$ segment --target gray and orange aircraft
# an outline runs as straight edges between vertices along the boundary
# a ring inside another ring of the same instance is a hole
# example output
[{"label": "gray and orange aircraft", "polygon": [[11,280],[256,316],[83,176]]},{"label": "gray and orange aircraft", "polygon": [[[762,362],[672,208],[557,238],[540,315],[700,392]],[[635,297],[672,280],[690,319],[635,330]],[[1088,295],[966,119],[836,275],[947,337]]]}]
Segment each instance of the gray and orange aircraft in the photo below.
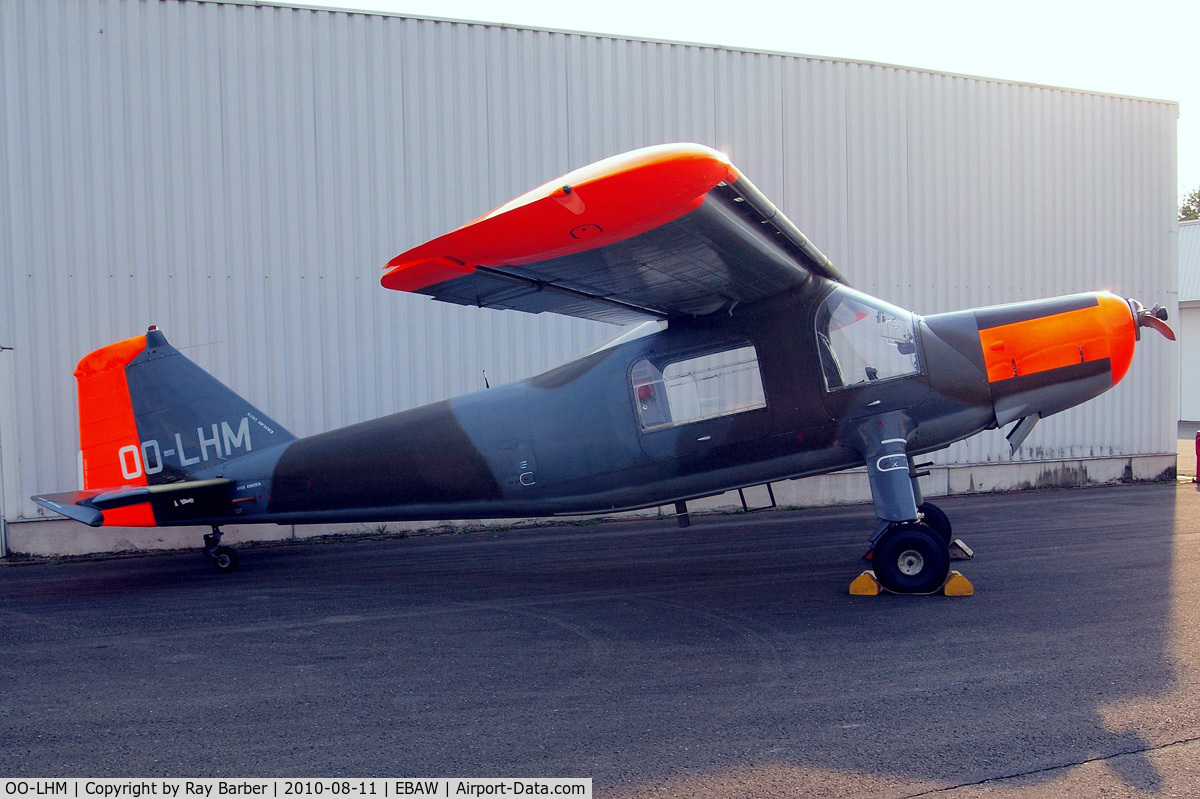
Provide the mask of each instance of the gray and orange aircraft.
[{"label": "gray and orange aircraft", "polygon": [[671,144],[622,154],[574,171],[389,262],[381,284],[453,303],[640,325],[544,375],[300,439],[180,354],[157,328],[84,356],[77,369],[83,490],[32,497],[40,505],[86,524],[128,526],[211,525],[204,550],[220,572],[234,571],[238,553],[220,543],[220,525],[235,523],[312,523],[522,517],[607,513],[674,503],[684,525],[688,500],[755,485],[866,466],[878,524],[871,539],[876,576],[888,590],[917,593],[937,590],[949,574],[950,523],[942,511],[922,499],[914,459],[985,430],[1014,424],[1008,437],[1015,452],[1038,419],[1091,399],[1122,380],[1144,326],[1174,339],[1163,311],[1101,291],[922,317],[852,289],[827,257],[719,152],[696,144]]}]

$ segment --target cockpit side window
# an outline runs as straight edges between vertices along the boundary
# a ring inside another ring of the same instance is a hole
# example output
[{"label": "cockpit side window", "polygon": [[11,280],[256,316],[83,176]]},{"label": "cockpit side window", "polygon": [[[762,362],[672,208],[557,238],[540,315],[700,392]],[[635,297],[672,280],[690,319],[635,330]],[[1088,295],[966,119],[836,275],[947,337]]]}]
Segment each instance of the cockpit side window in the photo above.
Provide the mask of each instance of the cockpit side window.
[{"label": "cockpit side window", "polygon": [[664,363],[661,368],[649,359],[642,359],[633,365],[631,379],[642,429],[655,430],[766,407],[766,402],[756,350],[752,344],[740,347]]},{"label": "cockpit side window", "polygon": [[816,333],[819,353],[826,390],[832,391],[869,382],[903,377],[920,372],[921,368],[914,326],[914,316],[910,312],[841,286],[828,296],[819,308],[816,319]]}]

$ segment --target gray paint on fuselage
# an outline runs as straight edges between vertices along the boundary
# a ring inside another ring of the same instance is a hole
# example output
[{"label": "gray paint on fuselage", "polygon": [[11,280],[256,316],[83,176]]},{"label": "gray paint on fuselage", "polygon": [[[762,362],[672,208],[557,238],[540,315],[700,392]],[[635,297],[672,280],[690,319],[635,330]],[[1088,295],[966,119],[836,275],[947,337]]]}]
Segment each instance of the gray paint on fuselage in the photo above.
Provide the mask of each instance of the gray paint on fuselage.
[{"label": "gray paint on fuselage", "polygon": [[[714,318],[673,320],[667,329],[592,353],[534,378],[295,441],[280,449],[277,464],[265,454],[229,463],[222,472],[246,485],[260,480],[271,496],[266,508],[247,502],[241,514],[211,522],[274,521],[283,523],[492,518],[606,512],[641,508],[720,493],[731,488],[831,472],[864,464],[862,425],[874,424],[871,406],[903,417],[909,456],[933,451],[998,424],[972,311],[917,319],[922,372],[858,389],[826,393],[821,376],[813,318],[820,300],[833,284],[816,277],[791,292]],[[641,357],[659,362],[746,343],[756,346],[767,408],[648,432],[640,429],[630,371]],[[1085,387],[1075,380],[1056,403]]]},{"label": "gray paint on fuselage", "polygon": [[918,326],[925,362],[938,365],[929,370],[930,393],[911,412],[920,422],[909,438],[910,454],[920,454],[937,450],[966,437],[996,426],[991,395],[978,331],[972,311],[933,315],[919,319]]},{"label": "gray paint on fuselage", "polygon": [[[855,465],[858,455],[837,441],[838,426],[828,417],[811,378],[816,372],[816,350],[811,333],[812,296],[826,287],[815,286],[719,320],[677,321],[664,331],[586,356],[526,381],[479,392],[436,405],[437,412],[419,409],[296,442],[287,448],[275,471],[270,515],[281,520],[353,518],[473,518],[481,516],[547,515],[631,509],[720,492],[732,485],[748,485]],[[666,435],[694,440],[712,434],[711,447],[699,449],[648,446],[645,440],[662,435],[639,430],[629,373],[633,363],[644,357],[665,360],[747,342],[757,346],[768,410],[677,426]]]},{"label": "gray paint on fuselage", "polygon": [[1098,296],[1094,293],[1082,293],[1038,300],[987,307],[974,310],[979,329],[982,330],[1031,320],[1051,315],[1094,307],[1098,305]]},{"label": "gray paint on fuselage", "polygon": [[[284,450],[274,470],[268,513],[276,515],[310,512],[320,514],[347,508],[362,510],[403,507],[409,505],[449,506],[458,503],[502,503],[503,493],[483,456],[459,423],[448,402],[444,401],[298,440]],[[493,418],[499,425],[511,420]]]},{"label": "gray paint on fuselage", "polygon": [[[722,492],[731,482],[748,485],[772,479],[853,465],[854,455],[835,442],[837,426],[828,418],[810,379],[817,352],[811,340],[811,297],[789,296],[719,321],[677,322],[664,331],[586,356],[537,377],[293,442],[284,449],[271,475],[261,475],[232,463],[225,473],[243,481],[258,477],[269,482],[271,498],[266,515],[250,520],[268,521],[439,518],[577,513],[649,506],[676,498]],[[638,425],[629,374],[632,364],[641,357],[668,358],[747,341],[757,346],[769,411],[757,414],[751,435],[738,428],[746,414],[680,426],[667,435],[696,438],[724,427],[709,449],[650,455]]]},{"label": "gray paint on fuselage", "polygon": [[1109,358],[1061,367],[1051,371],[1013,378],[993,384],[996,396],[995,408],[998,424],[1002,426],[1027,416],[1036,415],[1043,418],[1100,395],[1112,387],[1112,378]]},{"label": "gray paint on fuselage", "polygon": [[975,313],[972,309],[926,316],[921,318],[924,341],[927,349],[937,345],[929,339],[931,335],[943,343],[937,355],[931,351],[927,357],[930,361],[939,363],[939,368],[935,373],[937,383],[944,385],[951,381],[961,380],[961,367],[955,365],[945,377],[937,377],[936,373],[942,364],[934,359],[944,352],[953,361],[963,357],[976,369],[969,382],[973,385],[977,377],[981,376],[986,380],[987,369]]}]

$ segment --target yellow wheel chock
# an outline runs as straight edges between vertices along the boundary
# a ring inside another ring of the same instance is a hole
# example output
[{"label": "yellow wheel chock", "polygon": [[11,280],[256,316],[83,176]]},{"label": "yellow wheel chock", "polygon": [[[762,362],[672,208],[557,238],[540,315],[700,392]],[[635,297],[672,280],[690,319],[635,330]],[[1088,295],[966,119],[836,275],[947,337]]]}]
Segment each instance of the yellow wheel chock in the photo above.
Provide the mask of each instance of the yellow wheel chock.
[{"label": "yellow wheel chock", "polygon": [[[875,596],[885,592],[891,593],[879,583],[873,570],[866,570],[853,580],[849,589],[849,594],[857,596]],[[961,572],[952,569],[941,589],[932,593],[941,593],[950,597],[971,596],[975,593],[973,585]]]}]

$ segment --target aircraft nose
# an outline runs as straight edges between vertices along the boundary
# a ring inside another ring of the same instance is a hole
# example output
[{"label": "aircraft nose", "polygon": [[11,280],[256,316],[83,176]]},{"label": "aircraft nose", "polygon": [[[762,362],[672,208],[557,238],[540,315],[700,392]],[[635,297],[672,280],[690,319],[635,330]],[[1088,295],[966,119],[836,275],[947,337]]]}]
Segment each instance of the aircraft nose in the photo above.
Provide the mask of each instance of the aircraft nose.
[{"label": "aircraft nose", "polygon": [[1147,310],[1139,301],[1131,299],[1125,300],[1103,291],[1098,296],[1103,324],[1109,348],[1114,386],[1125,375],[1131,362],[1136,341],[1141,339],[1141,328],[1152,328],[1171,341],[1176,341],[1175,334],[1167,323],[1167,310],[1159,305]]},{"label": "aircraft nose", "polygon": [[1107,342],[1112,374],[1112,384],[1116,385],[1126,374],[1132,361],[1135,343],[1138,338],[1138,327],[1134,314],[1134,309],[1129,301],[1107,292],[1100,292],[1097,297],[1100,308],[1100,320],[1104,336]]}]

